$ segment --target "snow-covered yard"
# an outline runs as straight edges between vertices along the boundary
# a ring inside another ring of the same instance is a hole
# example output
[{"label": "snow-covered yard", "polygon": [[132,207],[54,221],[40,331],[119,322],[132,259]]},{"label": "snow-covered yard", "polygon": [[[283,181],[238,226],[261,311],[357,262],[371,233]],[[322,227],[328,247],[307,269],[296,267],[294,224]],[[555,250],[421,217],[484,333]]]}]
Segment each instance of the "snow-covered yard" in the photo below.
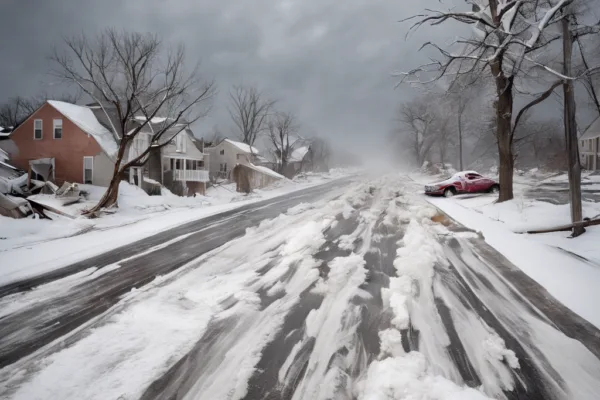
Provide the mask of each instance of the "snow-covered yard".
[{"label": "snow-covered yard", "polygon": [[[137,187],[124,182],[120,186],[118,212],[96,219],[90,219],[78,216],[73,219],[59,216],[52,220],[36,219],[16,219],[0,216],[0,285],[52,270],[59,266],[85,259],[111,249],[136,241],[181,224],[264,200],[329,182],[357,172],[348,170],[333,170],[328,173],[314,174],[280,182],[270,187],[246,195],[235,192],[235,184],[220,185],[207,190],[206,196],[179,197],[164,189],[161,196],[150,196]],[[81,211],[90,207],[103,195],[103,188],[80,184],[80,188],[89,192],[89,200],[67,206],[56,205],[52,196],[37,195],[36,198],[70,214],[79,215]]]},{"label": "snow-covered yard", "polygon": [[[532,171],[515,176],[515,200],[496,204],[497,197],[491,194],[471,195],[460,195],[450,199],[442,198],[428,198],[429,202],[460,223],[481,233],[487,242],[528,275],[543,286],[560,301],[587,320],[600,327],[600,312],[597,306],[600,302],[600,292],[597,288],[600,281],[600,251],[597,246],[600,241],[600,226],[588,227],[585,234],[575,239],[569,238],[569,232],[560,232],[544,234],[527,234],[523,232],[543,228],[550,228],[570,223],[570,213],[569,204],[552,204],[545,200],[537,200],[534,195],[539,192],[539,198],[547,198],[548,194],[536,188],[551,187],[564,187],[567,182],[566,174],[543,174],[538,171]],[[594,217],[600,215],[600,203],[583,202],[584,217]],[[428,183],[438,178],[414,173],[411,178],[420,183]],[[600,182],[600,177],[586,173],[583,180],[589,186]]]}]

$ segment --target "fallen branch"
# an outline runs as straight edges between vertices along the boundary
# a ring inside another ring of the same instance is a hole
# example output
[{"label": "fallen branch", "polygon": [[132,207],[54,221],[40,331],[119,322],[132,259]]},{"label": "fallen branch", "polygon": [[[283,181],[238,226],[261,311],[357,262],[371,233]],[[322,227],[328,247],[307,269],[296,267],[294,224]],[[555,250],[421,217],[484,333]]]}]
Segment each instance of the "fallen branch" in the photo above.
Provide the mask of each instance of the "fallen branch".
[{"label": "fallen branch", "polygon": [[574,227],[579,226],[586,227],[591,226],[600,225],[600,219],[587,219],[587,218],[582,221],[556,227],[537,230],[533,230],[519,233],[536,234],[571,231]]}]

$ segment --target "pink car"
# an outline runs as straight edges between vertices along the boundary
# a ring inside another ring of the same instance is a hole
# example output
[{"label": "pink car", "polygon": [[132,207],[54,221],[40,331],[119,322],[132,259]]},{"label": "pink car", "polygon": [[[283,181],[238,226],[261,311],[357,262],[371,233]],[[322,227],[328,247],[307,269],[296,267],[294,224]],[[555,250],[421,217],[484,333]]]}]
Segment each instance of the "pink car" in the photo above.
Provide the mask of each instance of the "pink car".
[{"label": "pink car", "polygon": [[499,184],[495,181],[485,177],[474,171],[462,171],[464,172],[459,172],[447,180],[425,186],[425,194],[434,196],[435,195],[450,197],[454,196],[455,194],[474,193],[498,193],[500,188]]}]

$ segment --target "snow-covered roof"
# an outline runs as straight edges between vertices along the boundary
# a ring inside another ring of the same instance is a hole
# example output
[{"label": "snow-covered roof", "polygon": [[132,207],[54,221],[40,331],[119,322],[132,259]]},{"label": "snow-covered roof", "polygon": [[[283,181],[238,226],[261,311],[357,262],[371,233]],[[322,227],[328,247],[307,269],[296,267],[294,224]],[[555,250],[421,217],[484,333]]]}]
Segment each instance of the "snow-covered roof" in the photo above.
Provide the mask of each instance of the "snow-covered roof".
[{"label": "snow-covered roof", "polygon": [[249,163],[248,167],[257,171],[273,177],[281,179],[285,179],[286,178],[282,175],[266,167],[253,164]]},{"label": "snow-covered roof", "polygon": [[292,151],[292,152],[289,158],[288,162],[299,162],[303,161],[304,157],[305,157],[309,150],[309,148],[305,146],[303,146]]},{"label": "snow-covered roof", "polygon": [[580,140],[592,139],[600,137],[600,117],[599,117],[592,123],[580,138]]},{"label": "snow-covered roof", "polygon": [[252,147],[246,143],[234,141],[229,139],[227,139],[223,140],[231,144],[237,148],[241,151],[248,154],[252,153],[255,154],[259,154],[259,150],[255,147]]},{"label": "snow-covered roof", "polygon": [[474,174],[481,175],[477,172],[472,170],[469,170],[465,171],[461,171],[454,174],[454,176],[464,176],[468,174]]},{"label": "snow-covered roof", "polygon": [[113,157],[117,154],[118,146],[116,141],[112,133],[102,125],[98,121],[91,109],[89,107],[77,105],[60,101],[48,100],[49,104],[74,123],[81,129],[93,137],[108,156]]}]

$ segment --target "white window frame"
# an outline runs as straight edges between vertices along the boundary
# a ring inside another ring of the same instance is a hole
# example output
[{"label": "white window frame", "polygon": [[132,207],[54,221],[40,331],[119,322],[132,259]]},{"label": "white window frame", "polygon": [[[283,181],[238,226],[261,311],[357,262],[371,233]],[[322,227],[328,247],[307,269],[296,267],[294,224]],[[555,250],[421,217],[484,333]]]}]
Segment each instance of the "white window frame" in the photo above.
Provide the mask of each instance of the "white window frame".
[{"label": "white window frame", "polygon": [[[34,119],[33,130],[33,136],[34,140],[42,140],[43,138],[43,120],[41,119]],[[36,138],[36,122],[40,121],[40,130],[41,134],[39,138]]]},{"label": "white window frame", "polygon": [[93,183],[94,171],[94,157],[92,156],[84,156],[83,159],[83,169],[82,174],[83,172],[83,178],[82,180],[83,184],[86,184],[86,178],[85,174],[86,168],[86,159],[91,159],[91,170],[92,172],[90,181]]},{"label": "white window frame", "polygon": [[[62,139],[63,133],[63,120],[59,118],[55,118],[57,119],[53,119],[53,139]],[[61,134],[60,138],[57,138],[56,135],[56,130],[58,126],[57,122],[60,122],[60,126]]]},{"label": "white window frame", "polygon": [[185,153],[186,151],[186,141],[185,134],[182,130],[182,132],[178,133],[175,138],[176,140],[176,152],[181,153]]}]

